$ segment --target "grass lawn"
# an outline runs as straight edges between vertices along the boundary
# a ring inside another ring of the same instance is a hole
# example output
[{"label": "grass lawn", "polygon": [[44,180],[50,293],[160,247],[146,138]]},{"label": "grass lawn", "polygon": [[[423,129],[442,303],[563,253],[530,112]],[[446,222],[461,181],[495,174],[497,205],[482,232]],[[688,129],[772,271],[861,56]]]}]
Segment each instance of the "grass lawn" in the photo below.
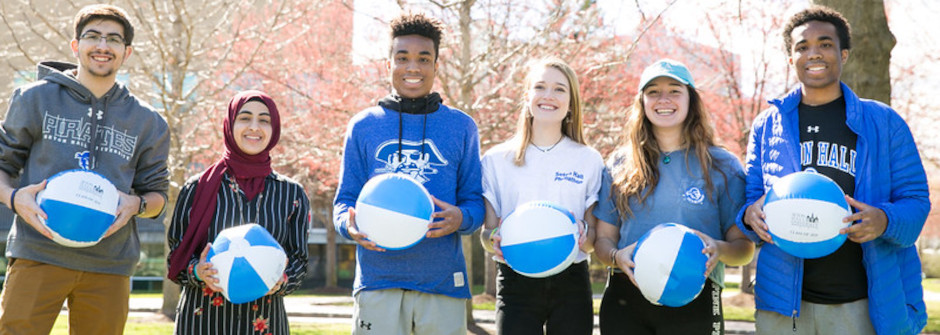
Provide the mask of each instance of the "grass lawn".
[{"label": "grass lawn", "polygon": [[[345,322],[338,323],[291,323],[291,334],[312,335],[336,335],[349,333],[349,324]],[[167,322],[147,320],[132,317],[128,320],[125,330],[125,334],[142,335],[171,334],[173,329],[173,322]],[[754,321],[754,309],[749,307],[739,307],[732,304],[724,304],[724,312],[725,320]],[[928,320],[924,333],[940,334],[940,301],[927,301]],[[67,327],[67,317],[64,313],[56,321],[51,334],[68,334]],[[923,283],[925,291],[940,293],[940,278],[925,279]],[[484,301],[474,304],[474,309],[485,310],[495,310],[495,301]],[[161,297],[161,293],[134,293],[133,297],[143,297],[152,298]],[[738,291],[737,283],[729,283],[723,292],[732,293]],[[593,289],[596,294],[602,294],[604,289],[604,283],[595,283]],[[600,298],[594,300],[594,313],[598,312],[600,304]],[[482,293],[482,286],[471,289],[476,294]],[[304,292],[299,295],[324,295]]]},{"label": "grass lawn", "polygon": [[[291,334],[306,335],[335,335],[348,334],[350,330],[350,325],[345,322],[343,323],[328,324],[314,323],[291,323],[290,328]],[[124,334],[143,335],[159,335],[172,334],[173,330],[173,324],[166,322],[151,322],[130,318],[125,327]],[[68,335],[67,322],[67,316],[60,315],[54,325],[51,335]]]},{"label": "grass lawn", "polygon": [[[754,309],[750,307],[741,307],[729,304],[723,304],[724,320],[745,321],[754,322]],[[940,334],[940,301],[926,301],[928,317],[927,324],[923,332],[928,333]],[[940,278],[928,278],[923,281],[924,290],[932,292],[940,293]],[[723,293],[735,293],[739,291],[739,283],[727,283]],[[496,308],[493,303],[482,303],[478,304],[474,304],[474,308],[483,310],[485,309],[492,310]],[[595,294],[603,294],[604,288],[604,283],[593,283],[592,288]],[[598,314],[600,303],[600,299],[594,299],[594,313]],[[474,288],[477,293],[482,292],[482,288],[478,290]]]}]

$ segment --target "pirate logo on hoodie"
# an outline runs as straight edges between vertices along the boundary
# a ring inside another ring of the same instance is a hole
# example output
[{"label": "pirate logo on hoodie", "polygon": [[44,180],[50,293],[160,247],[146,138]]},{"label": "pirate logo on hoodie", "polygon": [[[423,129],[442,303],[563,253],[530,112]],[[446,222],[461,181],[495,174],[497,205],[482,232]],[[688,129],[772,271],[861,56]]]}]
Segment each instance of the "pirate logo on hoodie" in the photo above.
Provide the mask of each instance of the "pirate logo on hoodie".
[{"label": "pirate logo on hoodie", "polygon": [[402,140],[399,147],[399,140],[394,139],[385,142],[376,149],[375,159],[384,163],[384,167],[375,170],[376,174],[389,173],[402,173],[407,174],[419,181],[424,183],[430,179],[426,175],[435,174],[439,171],[436,167],[448,166],[448,162],[443,156],[431,140],[425,140],[423,143],[414,141]]}]

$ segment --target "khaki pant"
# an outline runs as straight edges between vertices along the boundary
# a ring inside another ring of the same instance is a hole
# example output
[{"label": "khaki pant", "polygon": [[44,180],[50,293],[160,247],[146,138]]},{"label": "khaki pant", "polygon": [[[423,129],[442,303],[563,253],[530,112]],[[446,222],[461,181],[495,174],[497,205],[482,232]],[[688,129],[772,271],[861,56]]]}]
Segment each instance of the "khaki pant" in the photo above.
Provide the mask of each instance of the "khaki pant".
[{"label": "khaki pant", "polygon": [[393,289],[382,289],[384,290],[360,291],[355,296],[352,334],[357,335],[377,334],[388,335],[467,335],[466,306],[467,299],[459,299],[437,294],[430,294],[411,290]]},{"label": "khaki pant", "polygon": [[6,277],[0,297],[0,335],[13,334],[47,334],[51,331],[53,324],[66,300],[69,313],[69,334],[122,334],[127,317],[130,286],[129,277],[125,276],[78,271],[24,259],[11,259],[11,263],[7,270]]},{"label": "khaki pant", "polygon": [[868,310],[868,299],[862,299],[853,302],[833,305],[819,304],[801,301],[800,316],[794,319],[790,316],[784,316],[778,313],[761,310],[756,311],[755,319],[756,334],[787,334],[800,335],[833,334],[876,335],[871,322]]}]

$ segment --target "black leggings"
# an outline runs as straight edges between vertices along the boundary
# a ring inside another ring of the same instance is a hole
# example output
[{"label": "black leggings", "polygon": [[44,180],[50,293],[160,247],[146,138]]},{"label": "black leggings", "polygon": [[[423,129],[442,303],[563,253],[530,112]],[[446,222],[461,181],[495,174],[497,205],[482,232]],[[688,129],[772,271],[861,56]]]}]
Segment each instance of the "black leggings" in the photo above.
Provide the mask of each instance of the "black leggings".
[{"label": "black leggings", "polygon": [[565,270],[555,275],[544,278],[531,278],[518,274],[505,264],[499,264],[496,321],[499,335],[539,335],[544,334],[555,335],[590,335],[593,330],[593,303],[587,261],[573,264]]},{"label": "black leggings", "polygon": [[623,272],[609,275],[607,286],[601,303],[599,315],[601,335],[624,334],[724,334],[724,326],[720,296],[723,289],[708,278],[701,293],[687,305],[679,307],[670,307],[654,305],[644,298],[642,294]]}]

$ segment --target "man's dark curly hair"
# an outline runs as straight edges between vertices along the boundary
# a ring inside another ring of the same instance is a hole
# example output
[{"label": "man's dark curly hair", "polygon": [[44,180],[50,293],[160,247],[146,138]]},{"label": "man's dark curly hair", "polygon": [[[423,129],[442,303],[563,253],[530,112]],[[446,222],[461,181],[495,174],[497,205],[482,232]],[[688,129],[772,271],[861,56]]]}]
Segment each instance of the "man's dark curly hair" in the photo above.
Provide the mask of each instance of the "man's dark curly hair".
[{"label": "man's dark curly hair", "polygon": [[[391,34],[391,39],[402,36],[411,35],[417,35],[431,39],[433,41],[436,61],[438,57],[440,43],[443,33],[443,23],[439,20],[421,13],[406,13],[394,19],[390,22]],[[390,56],[392,51],[390,46]]]},{"label": "man's dark curly hair", "polygon": [[811,21],[818,21],[831,23],[835,26],[839,41],[840,50],[847,50],[851,48],[851,27],[847,20],[838,12],[828,7],[822,6],[813,6],[793,15],[787,23],[783,31],[784,45],[787,55],[791,55],[793,40],[791,34],[794,29]]}]

